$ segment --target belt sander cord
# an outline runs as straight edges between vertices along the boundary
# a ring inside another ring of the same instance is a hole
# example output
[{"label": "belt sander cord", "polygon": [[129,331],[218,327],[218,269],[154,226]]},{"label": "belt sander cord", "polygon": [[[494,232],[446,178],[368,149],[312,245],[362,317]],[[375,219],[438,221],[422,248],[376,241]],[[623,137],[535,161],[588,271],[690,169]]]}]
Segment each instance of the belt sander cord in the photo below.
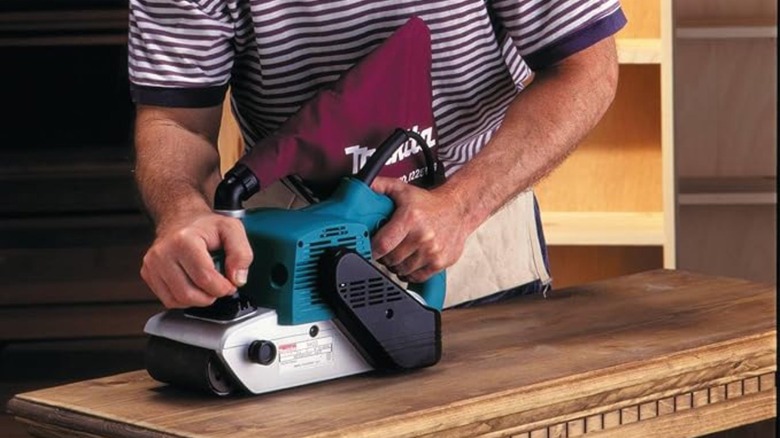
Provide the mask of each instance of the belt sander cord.
[{"label": "belt sander cord", "polygon": [[428,179],[429,186],[433,186],[435,182],[435,177],[436,163],[429,145],[421,135],[411,130],[404,130],[399,128],[394,131],[382,144],[378,146],[361,170],[356,174],[356,178],[369,186],[381,171],[384,165],[401,145],[409,139],[413,139],[422,149],[426,163],[426,176]]}]

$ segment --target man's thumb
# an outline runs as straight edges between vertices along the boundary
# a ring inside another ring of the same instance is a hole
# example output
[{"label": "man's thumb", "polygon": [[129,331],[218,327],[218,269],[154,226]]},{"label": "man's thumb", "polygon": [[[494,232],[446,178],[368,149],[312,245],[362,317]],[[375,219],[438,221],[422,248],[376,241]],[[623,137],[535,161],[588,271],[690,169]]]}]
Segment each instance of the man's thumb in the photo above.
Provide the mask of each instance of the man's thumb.
[{"label": "man's thumb", "polygon": [[371,187],[375,192],[386,195],[391,197],[400,189],[406,184],[395,178],[383,177],[376,177],[372,183]]}]

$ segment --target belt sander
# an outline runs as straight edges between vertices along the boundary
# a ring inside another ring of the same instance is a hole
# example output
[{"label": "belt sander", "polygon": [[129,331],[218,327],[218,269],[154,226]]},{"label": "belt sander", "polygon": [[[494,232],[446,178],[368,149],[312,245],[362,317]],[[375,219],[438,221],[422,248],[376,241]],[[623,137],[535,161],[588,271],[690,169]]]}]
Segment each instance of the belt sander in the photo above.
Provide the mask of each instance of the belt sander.
[{"label": "belt sander", "polygon": [[[157,380],[176,386],[203,390],[220,396],[240,391],[258,394],[375,370],[392,372],[417,369],[437,364],[441,355],[440,315],[445,293],[445,275],[443,271],[421,284],[410,284],[408,291],[377,267],[371,257],[370,237],[390,216],[394,208],[392,200],[371,190],[370,185],[385,163],[402,144],[413,139],[421,146],[427,162],[427,177],[434,178],[434,159],[424,139],[414,132],[398,129],[378,147],[358,174],[342,179],[337,189],[328,199],[299,210],[262,208],[245,212],[241,203],[258,190],[258,180],[249,167],[240,163],[226,174],[215,195],[215,211],[242,219],[254,256],[247,283],[232,296],[219,299],[209,307],[171,310],[152,316],[144,330],[150,337],[146,352],[146,366],[150,375]],[[223,259],[214,255],[218,268]]]}]

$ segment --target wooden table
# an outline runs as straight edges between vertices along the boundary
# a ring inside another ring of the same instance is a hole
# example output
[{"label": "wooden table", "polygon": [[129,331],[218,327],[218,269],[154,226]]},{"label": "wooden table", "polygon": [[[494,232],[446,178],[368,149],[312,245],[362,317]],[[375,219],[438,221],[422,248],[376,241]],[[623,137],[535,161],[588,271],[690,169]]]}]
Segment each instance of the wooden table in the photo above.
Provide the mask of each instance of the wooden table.
[{"label": "wooden table", "polygon": [[444,356],[437,366],[409,374],[390,377],[363,375],[260,396],[241,396],[222,399],[185,393],[156,383],[143,370],[18,395],[9,402],[9,410],[38,436],[71,436],[168,437],[172,436],[291,437],[488,436],[543,437],[605,436],[626,437],[654,436],[671,437],[700,435],[776,417],[775,401],[776,343],[775,287],[745,281],[701,276],[677,271],[653,271],[550,293],[548,297],[523,298],[499,305],[443,312]]}]

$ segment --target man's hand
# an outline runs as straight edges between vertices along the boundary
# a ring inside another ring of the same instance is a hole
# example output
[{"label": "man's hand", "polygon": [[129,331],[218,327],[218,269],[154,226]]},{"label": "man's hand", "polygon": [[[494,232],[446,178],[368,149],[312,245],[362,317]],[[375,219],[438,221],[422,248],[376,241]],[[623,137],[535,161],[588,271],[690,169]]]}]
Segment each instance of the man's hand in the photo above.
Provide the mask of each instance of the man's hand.
[{"label": "man's hand", "polygon": [[[247,270],[252,260],[252,252],[242,225],[238,220],[213,213],[211,196],[220,180],[217,144],[222,107],[218,105],[206,108],[176,108],[139,106],[136,118],[136,177],[143,200],[156,225],[157,238],[143,260],[141,276],[167,308],[210,305],[216,298],[231,294],[246,282]],[[226,255],[226,278],[216,270],[208,252],[223,248]]]},{"label": "man's hand", "polygon": [[548,173],[567,156],[600,119],[614,97],[617,85],[618,67],[614,38],[610,37],[547,68],[536,72],[534,82],[514,99],[500,128],[474,158],[448,177],[447,182],[429,192],[406,184],[398,180],[377,178],[371,186],[378,192],[389,196],[396,202],[396,209],[390,221],[377,232],[372,241],[374,257],[399,276],[414,282],[423,282],[433,274],[454,264],[461,256],[466,238],[503,205]]},{"label": "man's hand", "polygon": [[373,257],[402,279],[417,283],[423,282],[436,273],[454,264],[462,254],[466,238],[473,230],[469,229],[461,217],[461,210],[456,202],[447,193],[426,190],[407,184],[393,178],[376,177],[372,185],[374,190],[390,197],[395,202],[396,208],[390,220],[378,230],[372,240]]},{"label": "man's hand", "polygon": [[[179,308],[211,305],[217,298],[233,294],[238,286],[246,284],[248,268],[254,258],[241,222],[236,219],[210,213],[204,213],[194,217],[189,217],[186,221],[168,225],[158,231],[158,236],[144,258],[141,270],[141,276],[164,305],[169,308]],[[216,270],[209,253],[222,247],[226,253],[225,268],[227,279]]]}]

